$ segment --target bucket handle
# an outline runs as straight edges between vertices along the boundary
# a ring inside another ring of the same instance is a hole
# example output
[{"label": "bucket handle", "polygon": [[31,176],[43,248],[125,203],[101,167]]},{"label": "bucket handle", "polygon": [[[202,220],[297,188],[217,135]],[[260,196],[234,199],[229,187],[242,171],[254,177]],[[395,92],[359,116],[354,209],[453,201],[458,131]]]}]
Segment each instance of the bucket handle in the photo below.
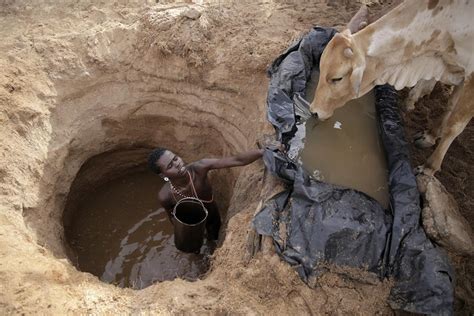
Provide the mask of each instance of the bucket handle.
[{"label": "bucket handle", "polygon": [[173,219],[175,219],[179,221],[177,217],[176,216],[176,210],[179,204],[185,202],[198,202],[201,206],[205,213],[206,214],[205,219],[208,217],[208,211],[205,207],[203,203],[200,199],[193,197],[185,197],[187,198],[183,198],[176,203],[171,213]]}]

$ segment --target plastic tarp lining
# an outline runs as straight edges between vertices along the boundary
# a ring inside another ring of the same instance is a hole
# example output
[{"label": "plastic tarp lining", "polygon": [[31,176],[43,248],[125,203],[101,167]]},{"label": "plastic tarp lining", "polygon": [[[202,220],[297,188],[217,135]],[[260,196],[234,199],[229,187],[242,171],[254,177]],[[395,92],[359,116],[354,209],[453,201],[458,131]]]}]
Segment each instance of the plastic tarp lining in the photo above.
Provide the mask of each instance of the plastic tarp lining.
[{"label": "plastic tarp lining", "polygon": [[[395,283],[391,290],[389,301],[392,308],[417,313],[451,315],[453,311],[454,272],[444,251],[429,240],[420,224],[420,198],[415,179],[409,159],[409,154],[397,105],[397,92],[389,86],[375,87],[377,117],[381,136],[386,154],[389,173],[390,209],[386,210],[376,201],[362,192],[314,180],[302,167],[280,152],[265,150],[264,157],[265,165],[272,173],[288,183],[288,189],[269,200],[254,218],[253,225],[259,234],[272,236],[279,255],[296,269],[302,279],[312,287],[314,279],[324,271],[324,266],[328,264],[362,268],[374,273],[380,278],[393,277]],[[313,66],[318,68],[321,54],[326,45],[336,32],[334,29],[315,27],[309,33],[279,56],[269,68],[270,83],[267,101],[268,120],[274,125],[278,139],[286,144],[294,137],[297,123],[293,99],[297,95],[304,97],[306,85],[310,78]]]}]

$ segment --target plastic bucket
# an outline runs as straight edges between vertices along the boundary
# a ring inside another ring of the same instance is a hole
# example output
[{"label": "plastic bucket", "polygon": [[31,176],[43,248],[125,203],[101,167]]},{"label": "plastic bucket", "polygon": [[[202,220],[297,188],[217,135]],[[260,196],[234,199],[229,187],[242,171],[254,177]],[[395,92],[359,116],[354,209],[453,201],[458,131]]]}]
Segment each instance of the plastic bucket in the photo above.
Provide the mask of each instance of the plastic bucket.
[{"label": "plastic bucket", "polygon": [[177,203],[173,209],[172,215],[174,220],[174,240],[176,248],[184,252],[199,252],[203,242],[206,221],[208,214],[207,210],[199,199],[193,198],[183,198]]}]

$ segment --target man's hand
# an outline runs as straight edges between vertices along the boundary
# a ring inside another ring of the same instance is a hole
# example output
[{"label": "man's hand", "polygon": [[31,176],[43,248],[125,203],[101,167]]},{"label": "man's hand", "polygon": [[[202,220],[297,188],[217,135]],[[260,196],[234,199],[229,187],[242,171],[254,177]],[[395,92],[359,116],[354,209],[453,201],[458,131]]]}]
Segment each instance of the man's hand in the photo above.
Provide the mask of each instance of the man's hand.
[{"label": "man's hand", "polygon": [[284,152],[286,151],[285,145],[279,142],[275,142],[274,144],[269,144],[265,146],[265,150],[266,149],[273,151],[277,151]]},{"label": "man's hand", "polygon": [[274,151],[278,151],[285,152],[286,150],[285,146],[281,143],[274,139],[274,136],[266,135],[265,135],[259,140],[258,140],[256,144],[258,148],[263,149],[268,149]]}]

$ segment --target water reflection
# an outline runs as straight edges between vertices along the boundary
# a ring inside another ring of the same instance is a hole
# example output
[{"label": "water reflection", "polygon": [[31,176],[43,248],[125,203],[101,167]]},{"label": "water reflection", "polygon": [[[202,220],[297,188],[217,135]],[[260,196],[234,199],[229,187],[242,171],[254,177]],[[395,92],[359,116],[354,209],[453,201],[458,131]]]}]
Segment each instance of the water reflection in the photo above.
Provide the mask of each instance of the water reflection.
[{"label": "water reflection", "polygon": [[[290,158],[300,163],[319,180],[356,189],[365,193],[379,201],[384,207],[388,207],[389,200],[388,185],[388,174],[385,156],[378,131],[375,109],[374,96],[372,92],[358,99],[350,101],[347,105],[335,111],[333,117],[321,123],[313,117],[301,124],[297,124],[297,132],[291,142],[288,153]],[[308,86],[307,93],[310,103],[313,96],[318,74],[314,73],[311,81]]]},{"label": "water reflection", "polygon": [[164,209],[159,206],[157,200],[157,193],[162,184],[160,180],[156,175],[146,172],[142,172],[125,176],[107,183],[81,202],[74,216],[71,227],[67,234],[70,245],[77,252],[80,270],[95,274],[103,281],[123,287],[143,288],[155,282],[173,279],[177,277],[192,280],[199,278],[208,269],[209,259],[212,249],[208,244],[204,244],[200,254],[190,254],[181,252],[174,247],[173,228]]}]

